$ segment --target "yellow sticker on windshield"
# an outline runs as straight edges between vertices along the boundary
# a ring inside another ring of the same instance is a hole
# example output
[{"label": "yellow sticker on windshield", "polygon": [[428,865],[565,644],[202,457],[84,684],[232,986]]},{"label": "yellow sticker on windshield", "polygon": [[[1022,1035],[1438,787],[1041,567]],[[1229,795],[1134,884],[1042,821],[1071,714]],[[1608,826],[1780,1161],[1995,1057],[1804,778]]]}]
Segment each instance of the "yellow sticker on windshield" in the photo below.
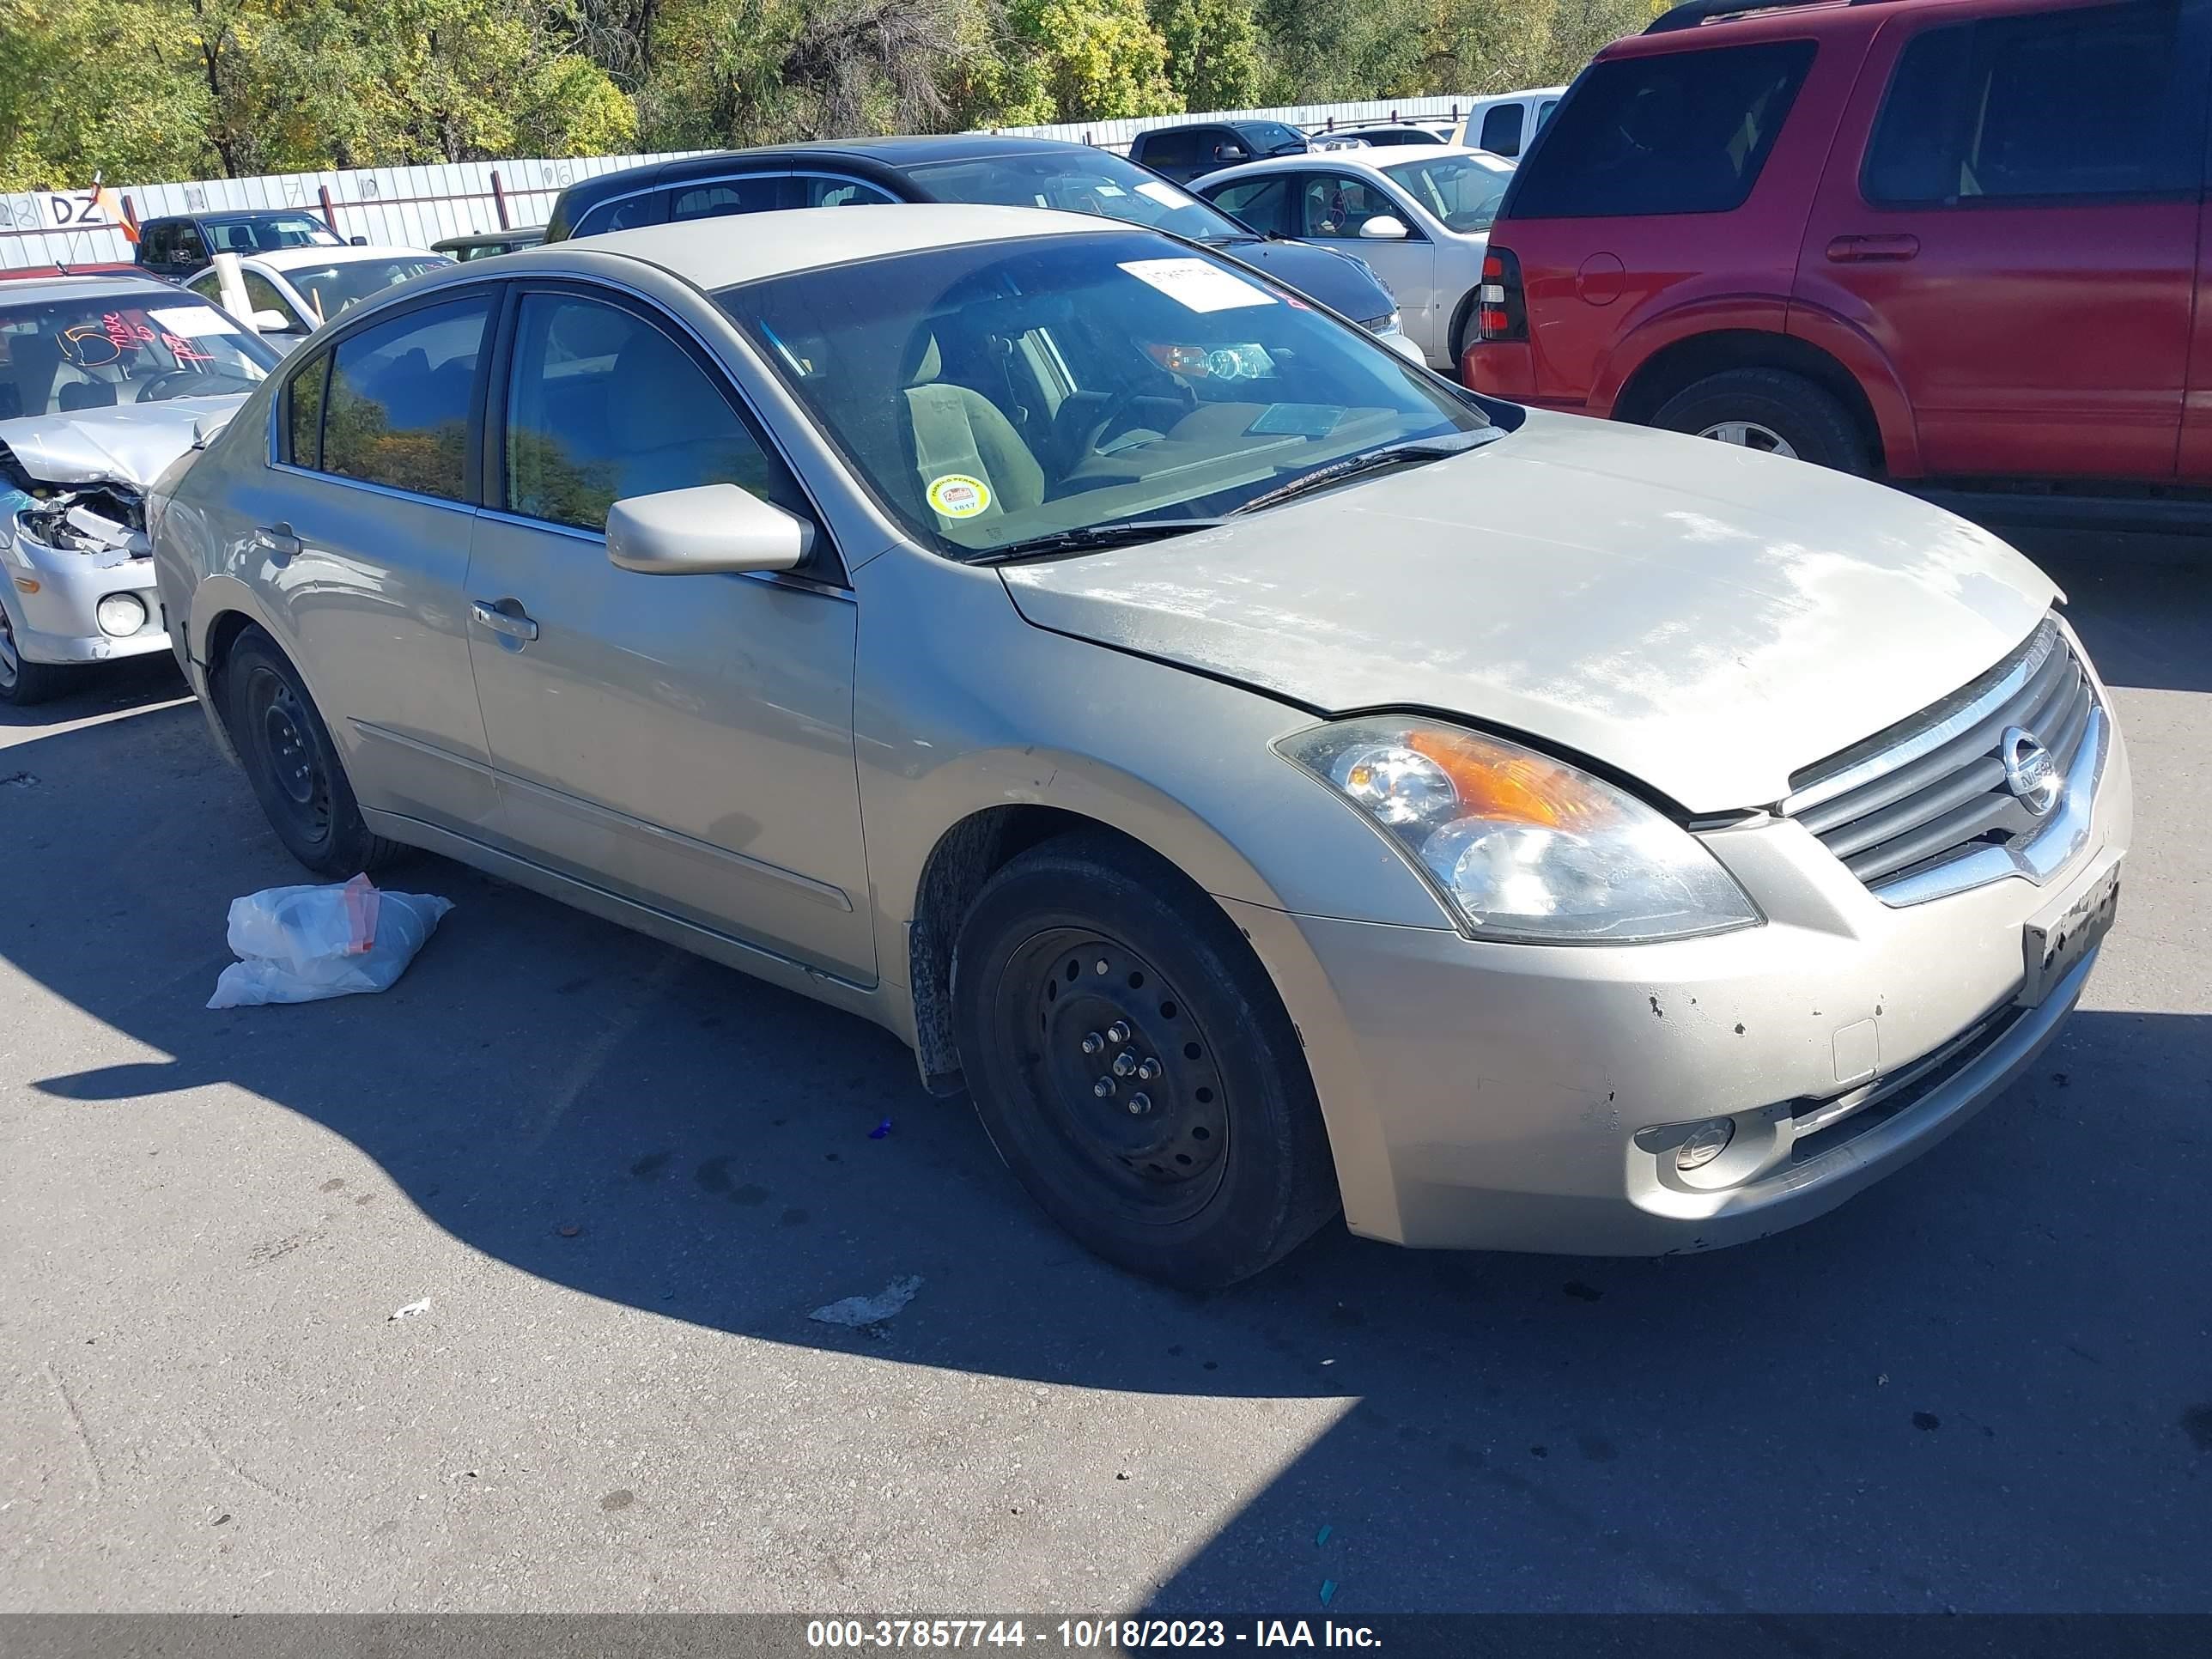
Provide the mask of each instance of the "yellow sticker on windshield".
[{"label": "yellow sticker on windshield", "polygon": [[951,474],[940,476],[930,483],[925,494],[930,505],[939,514],[951,520],[966,520],[984,513],[991,504],[990,489],[983,481],[970,475]]}]

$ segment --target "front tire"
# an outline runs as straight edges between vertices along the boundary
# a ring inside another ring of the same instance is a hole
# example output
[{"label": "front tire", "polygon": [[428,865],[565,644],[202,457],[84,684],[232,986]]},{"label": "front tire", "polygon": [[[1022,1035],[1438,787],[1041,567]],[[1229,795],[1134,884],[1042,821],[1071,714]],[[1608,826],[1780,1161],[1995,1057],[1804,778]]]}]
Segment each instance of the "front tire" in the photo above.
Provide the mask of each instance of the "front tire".
[{"label": "front tire", "polygon": [[275,833],[295,859],[315,874],[345,878],[386,862],[402,850],[398,844],[374,835],[366,825],[330,734],[299,675],[265,631],[250,626],[239,636],[224,665],[222,680],[227,726],[254,792]]},{"label": "front tire", "polygon": [[1327,1135],[1297,1033],[1249,944],[1202,891],[1158,859],[1103,833],[1078,832],[1044,843],[1016,858],[986,884],[963,925],[955,955],[951,996],[964,1073],[987,1133],[1018,1180],[1050,1217],[1097,1254],[1133,1272],[1188,1289],[1218,1289],[1262,1271],[1303,1242],[1338,1207]]},{"label": "front tire", "polygon": [[1778,369],[1740,368],[1713,374],[1696,382],[1667,400],[1651,419],[1654,426],[1752,448],[1861,476],[1872,471],[1867,443],[1849,412],[1834,395],[1803,375]]},{"label": "front tire", "polygon": [[21,708],[45,702],[69,689],[72,671],[64,665],[31,662],[22,656],[12,618],[4,602],[0,602],[0,703]]}]

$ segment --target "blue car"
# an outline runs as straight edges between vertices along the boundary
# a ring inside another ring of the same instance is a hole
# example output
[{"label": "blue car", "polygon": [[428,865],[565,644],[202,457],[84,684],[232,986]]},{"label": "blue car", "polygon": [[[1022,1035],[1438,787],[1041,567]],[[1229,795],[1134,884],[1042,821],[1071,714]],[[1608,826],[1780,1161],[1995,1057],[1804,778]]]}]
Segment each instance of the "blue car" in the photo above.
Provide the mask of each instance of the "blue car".
[{"label": "blue car", "polygon": [[547,242],[649,225],[779,209],[936,202],[1030,206],[1090,213],[1153,228],[1200,243],[1248,264],[1382,337],[1416,362],[1421,354],[1402,334],[1395,300],[1364,262],[1354,255],[1263,234],[1159,175],[1103,149],[1071,143],[1006,136],[969,134],[776,146],[684,158],[604,174],[572,184],[557,198],[544,234]]}]

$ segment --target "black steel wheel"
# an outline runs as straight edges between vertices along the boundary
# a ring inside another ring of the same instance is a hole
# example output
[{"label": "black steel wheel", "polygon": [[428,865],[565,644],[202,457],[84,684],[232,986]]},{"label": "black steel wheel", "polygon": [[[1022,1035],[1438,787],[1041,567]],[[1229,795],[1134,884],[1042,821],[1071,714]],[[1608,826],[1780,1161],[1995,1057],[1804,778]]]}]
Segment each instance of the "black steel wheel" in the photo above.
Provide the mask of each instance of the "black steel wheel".
[{"label": "black steel wheel", "polygon": [[1307,1237],[1336,1207],[1333,1169],[1313,1086],[1290,1021],[1250,946],[1204,892],[1142,850],[1105,835],[1077,834],[1049,842],[1017,858],[985,885],[963,927],[956,955],[953,994],[964,1072],[981,1118],[1001,1156],[1042,1207],[1096,1252],[1133,1271],[1191,1288],[1218,1288],[1262,1270]]},{"label": "black steel wheel", "polygon": [[314,872],[332,877],[349,876],[386,861],[398,847],[368,831],[329,732],[294,667],[261,629],[250,628],[235,642],[223,667],[222,684],[228,707],[227,726],[244,769],[271,827],[295,858]]}]

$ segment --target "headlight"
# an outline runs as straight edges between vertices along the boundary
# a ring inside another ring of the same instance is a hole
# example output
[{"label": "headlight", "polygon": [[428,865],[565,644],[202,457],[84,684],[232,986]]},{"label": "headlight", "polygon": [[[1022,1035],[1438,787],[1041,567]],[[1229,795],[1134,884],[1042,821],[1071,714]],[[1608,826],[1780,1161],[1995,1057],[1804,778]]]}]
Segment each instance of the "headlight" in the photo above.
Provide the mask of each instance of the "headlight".
[{"label": "headlight", "polygon": [[1397,842],[1474,937],[1534,942],[1643,942],[1686,938],[1755,925],[1762,917],[1747,895],[1698,839],[1627,793],[1593,775],[1512,743],[1435,722],[1382,717],[1324,725],[1280,741],[1279,750],[1357,805]]},{"label": "headlight", "polygon": [[1361,325],[1371,332],[1380,335],[1401,332],[1402,327],[1401,313],[1395,309],[1382,316],[1365,320]]}]

